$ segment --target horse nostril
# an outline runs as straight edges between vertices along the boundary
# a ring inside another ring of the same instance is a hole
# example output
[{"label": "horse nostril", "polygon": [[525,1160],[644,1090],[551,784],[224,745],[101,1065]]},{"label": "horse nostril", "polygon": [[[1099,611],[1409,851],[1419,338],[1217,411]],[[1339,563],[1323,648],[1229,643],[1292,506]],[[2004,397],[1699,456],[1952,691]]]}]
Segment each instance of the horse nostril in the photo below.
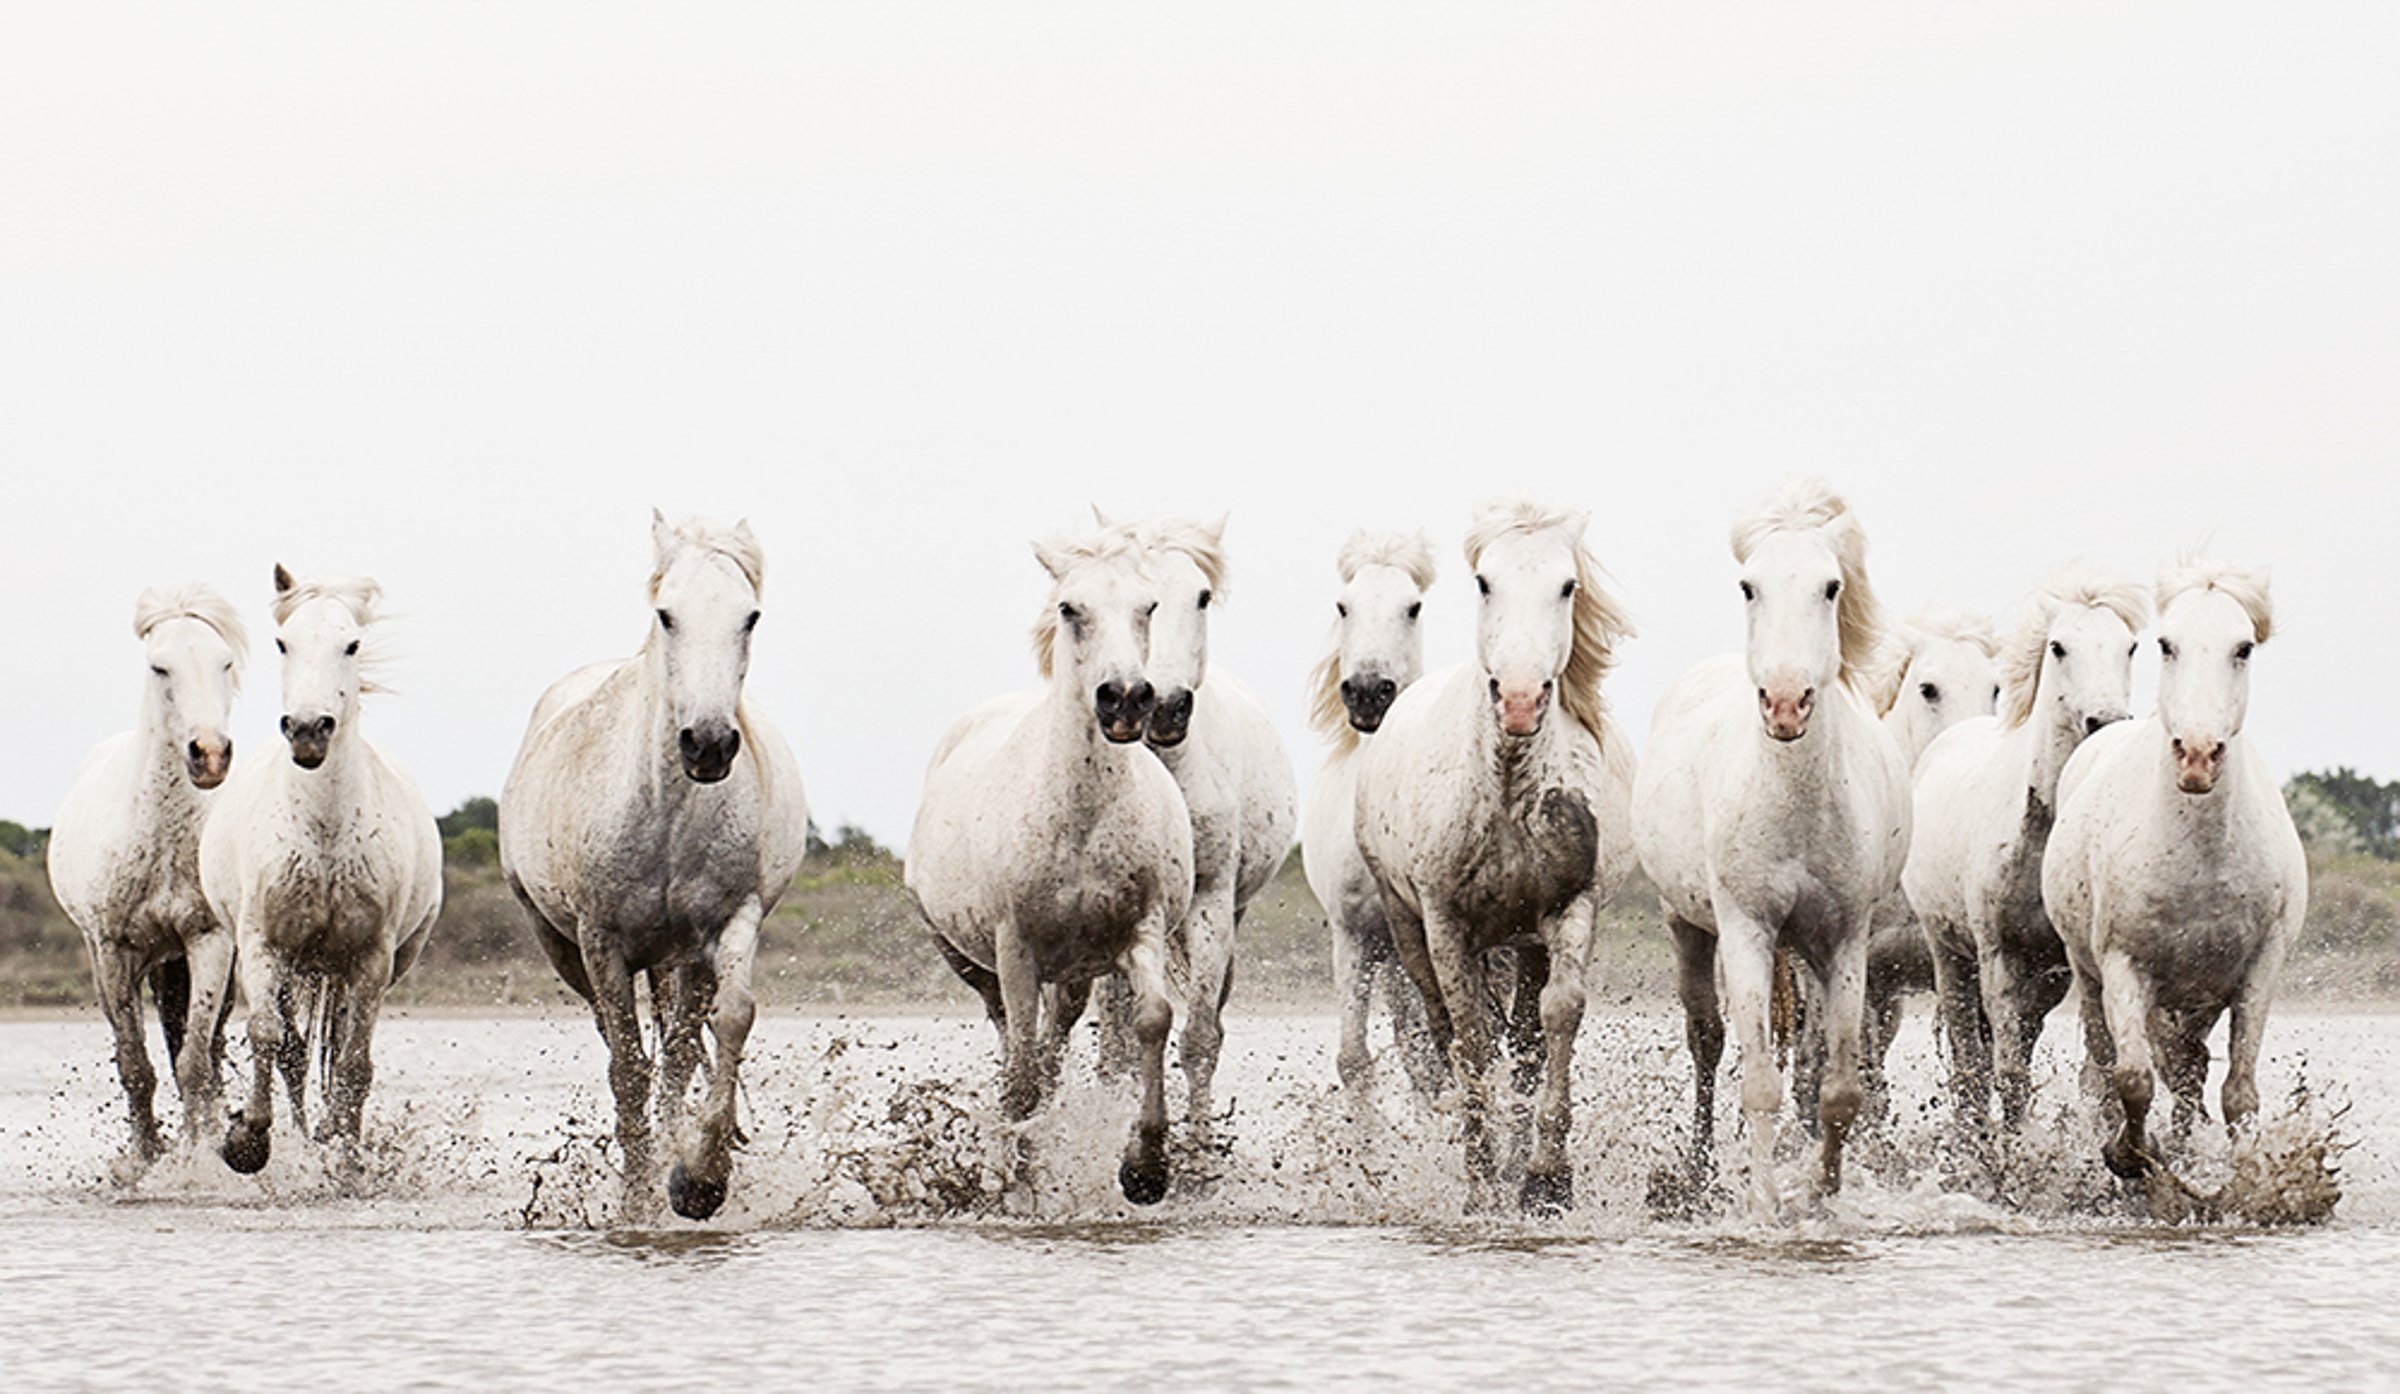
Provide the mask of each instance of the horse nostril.
[{"label": "horse nostril", "polygon": [[1398,684],[1393,680],[1387,678],[1378,682],[1375,689],[1375,696],[1379,701],[1390,702],[1396,695]]},{"label": "horse nostril", "polygon": [[1127,694],[1127,702],[1136,709],[1145,712],[1155,707],[1155,690],[1152,684],[1145,680],[1136,684]]},{"label": "horse nostril", "polygon": [[279,718],[279,731],[288,740],[294,735],[295,725],[289,714]]},{"label": "horse nostril", "polygon": [[1495,677],[1489,681],[1489,692],[1491,700],[1496,701],[1500,700],[1501,694],[1500,684]]},{"label": "horse nostril", "polygon": [[330,738],[335,729],[336,720],[331,714],[319,718],[315,724],[317,733],[320,738]]},{"label": "horse nostril", "polygon": [[206,758],[206,753],[196,740],[187,744],[187,759],[194,764],[202,763]]},{"label": "horse nostril", "polygon": [[2087,735],[2095,734],[2108,723],[2102,718],[2098,716],[2088,716],[2084,724],[2085,730]]},{"label": "horse nostril", "polygon": [[1096,705],[1105,710],[1114,710],[1125,701],[1126,691],[1121,684],[1111,681],[1099,685],[1096,694]]}]

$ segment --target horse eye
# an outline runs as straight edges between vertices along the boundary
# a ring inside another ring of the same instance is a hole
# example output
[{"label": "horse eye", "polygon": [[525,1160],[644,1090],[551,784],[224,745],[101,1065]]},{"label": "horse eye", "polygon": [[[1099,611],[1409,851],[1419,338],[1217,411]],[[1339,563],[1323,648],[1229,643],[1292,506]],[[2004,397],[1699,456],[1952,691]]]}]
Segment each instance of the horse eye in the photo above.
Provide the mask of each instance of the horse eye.
[{"label": "horse eye", "polygon": [[2063,660],[2068,656],[2062,642],[2053,640],[2049,646],[2051,654],[2056,658]]},{"label": "horse eye", "polygon": [[1062,602],[1058,607],[1058,612],[1061,619],[1071,624],[1079,620],[1078,612],[1072,603]]},{"label": "horse eye", "polygon": [[1213,592],[1205,588],[1199,595],[1197,608],[1204,611],[1208,608],[1213,597]]},{"label": "horse eye", "polygon": [[1154,616],[1155,612],[1158,607],[1157,602],[1152,602],[1144,609],[1143,614],[1145,619]]},{"label": "horse eye", "polygon": [[169,676],[168,670],[160,666],[154,665],[150,668],[154,675],[164,678]]},{"label": "horse eye", "polygon": [[2244,662],[2251,656],[2254,646],[2252,642],[2246,641],[2239,644],[2234,651],[2234,657],[2237,662]]},{"label": "horse eye", "polygon": [[2157,641],[2163,659],[2171,659],[2175,657],[2177,651],[2171,641],[2166,638],[2162,637]]},{"label": "horse eye", "polygon": [[288,654],[288,650],[285,641],[279,637],[275,643],[276,650],[280,654]]},{"label": "horse eye", "polygon": [[1481,595],[1486,597],[1490,596],[1490,586],[1486,578],[1478,573],[1476,580]]},{"label": "horse eye", "polygon": [[353,639],[345,647],[344,652],[346,656],[354,656],[358,653],[360,645],[358,640]]},{"label": "horse eye", "polygon": [[674,621],[669,612],[660,608],[656,613],[661,629],[671,632],[674,628]]},{"label": "horse eye", "polygon": [[1568,578],[1564,583],[1560,592],[1560,598],[1569,598],[1574,594],[1577,582],[1572,578]]},{"label": "horse eye", "polygon": [[1829,602],[1835,600],[1838,596],[1841,585],[1839,579],[1827,582],[1824,593],[1825,597]]},{"label": "horse eye", "polygon": [[2139,645],[2138,640],[2129,645],[2128,654],[2130,658],[2137,654]]},{"label": "horse eye", "polygon": [[1337,616],[1346,619],[1348,614],[1346,603],[1337,601]]},{"label": "horse eye", "polygon": [[1406,612],[1407,618],[1413,621],[1419,617],[1422,609],[1422,601],[1411,603]]},{"label": "horse eye", "polygon": [[1995,702],[1999,700],[2002,690],[1999,684],[1994,684],[1992,688],[1992,697]]},{"label": "horse eye", "polygon": [[1940,699],[1940,692],[1938,686],[1930,681],[1920,685],[1919,691],[1923,700],[1930,704],[1938,703]]},{"label": "horse eye", "polygon": [[1756,591],[1752,583],[1745,580],[1739,583],[1740,592],[1746,602],[1755,601],[1756,597]]},{"label": "horse eye", "polygon": [[745,619],[742,627],[745,634],[753,631],[760,618],[760,611],[752,610]]}]

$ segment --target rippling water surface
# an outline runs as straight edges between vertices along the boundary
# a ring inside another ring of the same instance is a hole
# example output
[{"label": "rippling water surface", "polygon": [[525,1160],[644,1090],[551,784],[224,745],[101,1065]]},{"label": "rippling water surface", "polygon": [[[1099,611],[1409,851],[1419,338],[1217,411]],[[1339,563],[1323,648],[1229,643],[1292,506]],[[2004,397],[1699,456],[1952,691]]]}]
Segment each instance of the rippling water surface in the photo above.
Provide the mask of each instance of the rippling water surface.
[{"label": "rippling water surface", "polygon": [[[2064,1046],[2072,1021],[2052,1022],[2034,1128],[1995,1170],[1958,1156],[1930,1108],[1933,1046],[1918,1015],[1895,1049],[1896,1117],[1855,1149],[1851,1185],[1828,1206],[1771,1224],[1728,1204],[1696,1219],[1654,1215],[1647,1181],[1681,1146],[1690,1090],[1677,1017],[1624,1007],[1593,1012],[1578,1060],[1577,1211],[1543,1223],[1471,1201],[1447,1119],[1416,1102],[1396,1069],[1364,1100],[1332,1087],[1330,1019],[1237,1016],[1218,1093],[1231,1110],[1212,1145],[1179,1144],[1177,1188],[1162,1206],[1137,1211],[1115,1195],[1115,1157],[1130,1118],[1130,1092],[1073,1067],[1057,1102],[1021,1130],[996,1119],[990,1028],[964,1015],[762,1019],[747,1078],[745,1150],[726,1211],[706,1226],[618,1227],[600,1043],[584,1018],[386,1017],[367,1144],[354,1172],[286,1135],[260,1178],[234,1177],[210,1156],[172,1156],[131,1186],[111,1181],[123,1110],[98,1020],[0,1022],[0,1322],[8,1388],[253,1385],[546,1387],[809,1379],[836,1388],[1123,1386],[1169,1379],[1214,1387],[1772,1382],[1776,1387],[2006,1384],[2362,1387],[2400,1379],[2400,1017],[2288,1011],[2272,1023],[2262,1085],[2287,1139],[2337,1135],[2344,1199],[2327,1225],[2161,1224],[2099,1168]],[[2186,1161],[2196,1181],[2222,1181],[2231,1162],[2212,1129]],[[1742,1143],[1724,1120],[1719,1146],[1737,1186]],[[1806,1161],[1788,1138],[1783,1184],[1797,1195]]]}]

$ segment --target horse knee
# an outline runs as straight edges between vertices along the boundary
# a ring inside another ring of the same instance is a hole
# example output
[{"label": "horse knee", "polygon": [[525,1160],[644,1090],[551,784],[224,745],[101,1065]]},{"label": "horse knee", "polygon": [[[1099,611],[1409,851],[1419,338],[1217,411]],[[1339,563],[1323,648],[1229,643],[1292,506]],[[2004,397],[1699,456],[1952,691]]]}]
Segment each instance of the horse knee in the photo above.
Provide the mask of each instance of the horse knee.
[{"label": "horse knee", "polygon": [[1552,1035],[1570,1035],[1578,1028],[1585,1009],[1586,993],[1580,982],[1554,980],[1543,989],[1540,1000],[1540,1016],[1545,1031]]},{"label": "horse knee", "polygon": [[736,1048],[745,1041],[755,1022],[757,1010],[755,995],[746,989],[730,985],[720,992],[709,1024],[720,1045],[731,1045]]},{"label": "horse knee", "polygon": [[1821,1126],[1830,1134],[1846,1130],[1855,1122],[1863,1107],[1864,1091],[1855,1078],[1829,1077],[1820,1084],[1818,1099],[1818,1115]]},{"label": "horse knee", "polygon": [[2150,1069],[2145,1065],[2119,1064],[2111,1073],[2112,1084],[2125,1111],[2129,1123],[2136,1126],[2147,1115],[2154,1097],[2154,1081]]},{"label": "horse knee", "polygon": [[2228,1077],[2221,1091],[2221,1108],[2228,1126],[2241,1124],[2255,1115],[2260,1100],[2254,1079]]},{"label": "horse knee", "polygon": [[1745,1111],[1754,1115],[1775,1113],[1782,1104],[1782,1089],[1780,1075],[1770,1058],[1743,1062],[1742,1100]]},{"label": "horse knee", "polygon": [[1134,1005],[1132,1013],[1132,1026],[1135,1036],[1145,1047],[1162,1046],[1172,1028],[1173,1008],[1163,995],[1149,994],[1139,999]]}]

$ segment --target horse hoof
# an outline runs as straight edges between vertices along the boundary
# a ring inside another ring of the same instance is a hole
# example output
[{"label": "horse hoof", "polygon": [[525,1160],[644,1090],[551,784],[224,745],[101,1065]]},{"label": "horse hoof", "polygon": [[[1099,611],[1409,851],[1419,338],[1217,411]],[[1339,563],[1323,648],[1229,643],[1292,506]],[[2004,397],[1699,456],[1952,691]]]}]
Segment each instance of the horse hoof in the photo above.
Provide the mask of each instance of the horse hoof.
[{"label": "horse hoof", "polygon": [[271,1148],[269,1130],[266,1126],[254,1124],[244,1116],[236,1114],[231,1121],[221,1148],[221,1156],[230,1169],[241,1174],[254,1174],[263,1169],[269,1158]]},{"label": "horse hoof", "polygon": [[1554,1176],[1528,1172],[1523,1182],[1519,1198],[1521,1211],[1530,1217],[1550,1217],[1559,1215],[1574,1207],[1572,1174],[1563,1172]]},{"label": "horse hoof", "polygon": [[1141,1165],[1129,1160],[1120,1165],[1120,1186],[1127,1200],[1136,1205],[1153,1205],[1164,1199],[1168,1185],[1168,1169],[1163,1159],[1155,1163]]},{"label": "horse hoof", "polygon": [[2112,1173],[2125,1180],[2140,1180],[2149,1172],[2149,1159],[2142,1149],[2125,1144],[2121,1140],[2112,1142],[2103,1147],[2103,1159]]},{"label": "horse hoof", "polygon": [[703,1181],[695,1178],[678,1162],[670,1171],[667,1187],[671,1208],[681,1217],[693,1220],[709,1219],[720,1209],[726,1198],[728,1190],[726,1181]]}]

